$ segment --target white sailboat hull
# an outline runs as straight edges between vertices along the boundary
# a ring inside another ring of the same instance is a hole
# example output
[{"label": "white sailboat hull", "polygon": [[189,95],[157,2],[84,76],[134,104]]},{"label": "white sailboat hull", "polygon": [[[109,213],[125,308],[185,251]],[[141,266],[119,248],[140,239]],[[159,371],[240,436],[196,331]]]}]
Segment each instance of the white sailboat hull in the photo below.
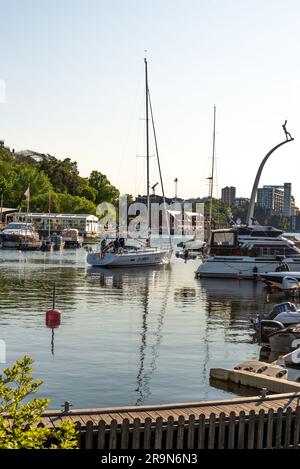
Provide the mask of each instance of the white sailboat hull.
[{"label": "white sailboat hull", "polygon": [[[261,273],[274,272],[279,264],[277,259],[271,258],[242,257],[235,257],[231,256],[221,257],[216,256],[214,257],[210,256],[197,268],[196,275],[200,277],[223,278],[235,278],[240,276],[244,278],[253,278]],[[290,271],[300,271],[300,255],[299,258],[285,258],[285,262],[289,267]]]},{"label": "white sailboat hull", "polygon": [[172,253],[170,249],[166,249],[144,248],[146,249],[134,251],[134,250],[121,253],[115,253],[111,252],[107,253],[103,258],[99,252],[95,253],[95,252],[87,254],[87,261],[89,265],[96,267],[133,267],[157,265],[169,264]]}]

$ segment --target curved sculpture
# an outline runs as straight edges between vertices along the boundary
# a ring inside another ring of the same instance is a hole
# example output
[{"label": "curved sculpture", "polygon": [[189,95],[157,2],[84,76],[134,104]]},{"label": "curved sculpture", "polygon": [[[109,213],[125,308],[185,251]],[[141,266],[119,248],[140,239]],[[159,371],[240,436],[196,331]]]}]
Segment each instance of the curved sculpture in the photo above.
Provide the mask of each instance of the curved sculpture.
[{"label": "curved sculpture", "polygon": [[249,206],[248,210],[247,219],[246,221],[247,225],[251,225],[253,221],[255,202],[257,194],[257,191],[261,175],[265,164],[268,159],[274,151],[285,144],[290,142],[294,140],[291,135],[286,129],[287,120],[282,126],[285,133],[286,139],[286,140],[278,144],[269,151],[262,161],[259,167],[254,183],[252,190]]}]

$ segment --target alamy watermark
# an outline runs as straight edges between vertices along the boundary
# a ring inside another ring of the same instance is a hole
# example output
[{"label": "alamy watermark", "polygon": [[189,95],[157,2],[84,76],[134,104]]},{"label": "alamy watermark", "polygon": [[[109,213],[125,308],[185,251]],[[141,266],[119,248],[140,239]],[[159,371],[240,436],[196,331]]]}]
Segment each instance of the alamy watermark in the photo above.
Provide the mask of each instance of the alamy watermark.
[{"label": "alamy watermark", "polygon": [[173,202],[172,204],[151,202],[149,212],[147,204],[139,202],[129,203],[126,195],[119,198],[119,206],[117,207],[110,203],[105,202],[98,205],[97,209],[100,231],[108,231],[111,236],[120,236],[124,238],[131,238],[136,239],[147,238],[150,234],[153,239],[170,235],[177,238],[191,236],[204,241],[204,203],[199,203],[193,204],[189,202]]},{"label": "alamy watermark", "polygon": [[4,104],[6,101],[6,84],[4,80],[0,79],[0,104]]}]

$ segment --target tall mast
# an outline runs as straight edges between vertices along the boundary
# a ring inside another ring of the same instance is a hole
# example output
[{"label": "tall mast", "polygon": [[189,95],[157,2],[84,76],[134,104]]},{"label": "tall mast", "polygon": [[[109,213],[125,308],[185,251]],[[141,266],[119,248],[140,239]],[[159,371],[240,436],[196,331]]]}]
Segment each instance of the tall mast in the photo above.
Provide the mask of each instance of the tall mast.
[{"label": "tall mast", "polygon": [[211,182],[210,187],[210,202],[209,221],[209,230],[211,233],[212,219],[212,213],[213,197],[214,177],[215,156],[215,144],[216,124],[216,106],[214,106],[214,111],[213,130],[213,140],[212,159],[212,171],[210,181]]},{"label": "tall mast", "polygon": [[149,162],[150,158],[149,151],[149,99],[148,76],[147,59],[145,56],[144,60],[145,66],[145,85],[146,93],[145,91],[146,119],[146,155],[147,177],[147,215],[148,233],[149,235],[150,227],[150,181]]}]

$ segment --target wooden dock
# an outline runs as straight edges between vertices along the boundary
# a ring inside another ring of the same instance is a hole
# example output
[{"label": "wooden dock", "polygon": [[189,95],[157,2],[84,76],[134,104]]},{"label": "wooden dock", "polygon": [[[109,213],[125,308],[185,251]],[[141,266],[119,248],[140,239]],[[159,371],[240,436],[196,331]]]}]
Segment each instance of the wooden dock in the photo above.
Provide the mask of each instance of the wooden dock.
[{"label": "wooden dock", "polygon": [[76,424],[79,431],[79,446],[84,449],[169,449],[258,448],[300,448],[300,392],[285,394],[233,399],[229,400],[182,403],[169,405],[121,407],[92,409],[77,409],[67,413],[59,411],[50,411],[44,414],[42,425],[52,428],[59,427],[61,420],[73,420]]},{"label": "wooden dock", "polygon": [[81,428],[85,428],[88,422],[93,422],[96,426],[101,419],[106,425],[110,425],[114,419],[119,426],[126,418],[130,424],[137,418],[143,421],[150,418],[153,421],[160,417],[164,423],[171,417],[178,421],[178,417],[183,417],[186,423],[189,419],[190,415],[203,415],[208,419],[213,412],[217,417],[222,413],[227,417],[233,412],[238,413],[242,411],[247,415],[254,410],[256,414],[261,410],[268,412],[271,407],[275,411],[279,408],[286,409],[289,407],[295,410],[300,403],[300,391],[297,393],[287,393],[279,395],[269,395],[264,398],[260,397],[239,398],[227,400],[204,401],[187,403],[165,404],[153,406],[136,406],[90,409],[75,409],[66,414],[61,411],[49,411],[45,413],[43,420],[43,424],[48,427],[54,428],[59,426],[61,420],[72,420],[80,423]]},{"label": "wooden dock", "polygon": [[221,381],[233,383],[240,385],[258,389],[262,389],[264,388],[271,392],[278,394],[283,393],[300,392],[300,383],[281,378],[277,378],[260,374],[242,370],[229,369],[215,368],[210,369],[210,377]]}]

